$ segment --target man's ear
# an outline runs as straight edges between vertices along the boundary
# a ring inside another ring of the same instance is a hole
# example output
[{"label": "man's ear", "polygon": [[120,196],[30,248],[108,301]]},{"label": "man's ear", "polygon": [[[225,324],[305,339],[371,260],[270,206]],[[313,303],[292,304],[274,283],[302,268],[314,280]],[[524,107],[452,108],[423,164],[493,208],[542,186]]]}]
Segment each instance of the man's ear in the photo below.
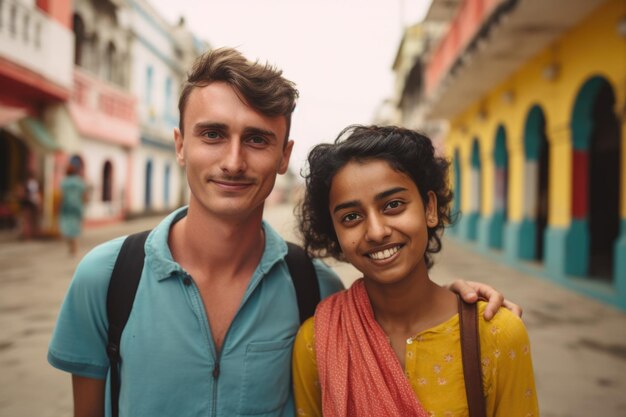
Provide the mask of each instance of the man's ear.
[{"label": "man's ear", "polygon": [[174,128],[174,134],[175,150],[177,163],[182,167],[185,167],[185,162],[183,148],[183,144],[184,140],[183,135],[178,128]]},{"label": "man's ear", "polygon": [[425,212],[427,226],[430,228],[436,227],[439,222],[438,216],[437,203],[437,195],[432,191],[427,192],[428,199]]},{"label": "man's ear", "polygon": [[294,144],[294,140],[289,140],[286,144],[283,149],[282,159],[279,166],[278,173],[279,174],[281,175],[286,173],[288,168],[290,158],[293,148]]}]

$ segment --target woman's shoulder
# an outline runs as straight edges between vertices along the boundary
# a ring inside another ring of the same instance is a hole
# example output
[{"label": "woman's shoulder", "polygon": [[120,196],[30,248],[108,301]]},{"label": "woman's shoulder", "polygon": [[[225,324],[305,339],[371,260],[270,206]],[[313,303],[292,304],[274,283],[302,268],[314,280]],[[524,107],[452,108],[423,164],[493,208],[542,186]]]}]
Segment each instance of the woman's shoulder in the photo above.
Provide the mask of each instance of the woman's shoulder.
[{"label": "woman's shoulder", "polygon": [[492,319],[488,321],[484,319],[483,314],[487,304],[488,303],[480,301],[478,307],[480,339],[495,348],[500,349],[528,344],[528,335],[524,324],[520,317],[505,308],[501,307]]},{"label": "woman's shoulder", "polygon": [[294,355],[305,354],[309,355],[314,354],[315,338],[315,330],[314,317],[311,317],[304,322],[300,327],[296,335],[294,346]]}]

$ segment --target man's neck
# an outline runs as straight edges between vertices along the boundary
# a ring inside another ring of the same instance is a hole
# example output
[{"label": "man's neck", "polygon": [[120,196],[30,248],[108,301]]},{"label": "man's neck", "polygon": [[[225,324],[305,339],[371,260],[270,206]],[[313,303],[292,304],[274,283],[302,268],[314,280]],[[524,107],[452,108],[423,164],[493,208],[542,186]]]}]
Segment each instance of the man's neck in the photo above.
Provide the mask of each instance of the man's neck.
[{"label": "man's neck", "polygon": [[242,269],[249,269],[252,264],[257,265],[263,252],[265,241],[262,225],[262,208],[251,215],[244,218],[221,218],[190,206],[186,217],[173,225],[170,232],[169,245],[174,259],[184,268],[190,270],[202,269],[210,276],[220,276],[229,277],[238,275]]}]

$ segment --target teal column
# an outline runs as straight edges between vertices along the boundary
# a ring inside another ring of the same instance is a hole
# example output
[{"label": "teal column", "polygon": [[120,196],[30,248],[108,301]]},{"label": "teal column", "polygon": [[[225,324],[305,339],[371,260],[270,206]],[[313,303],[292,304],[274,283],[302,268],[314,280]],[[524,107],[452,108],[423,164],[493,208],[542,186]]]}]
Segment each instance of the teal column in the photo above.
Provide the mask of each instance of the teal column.
[{"label": "teal column", "polygon": [[481,218],[479,222],[478,239],[481,246],[485,248],[498,249],[502,249],[504,246],[504,237],[503,239],[505,224],[505,215],[503,211],[499,211],[486,218]]},{"label": "teal column", "polygon": [[569,228],[560,228],[552,226],[548,226],[545,233],[544,242],[544,263],[546,271],[550,276],[557,278],[562,278],[566,276],[567,253],[567,239]]},{"label": "teal column", "polygon": [[536,230],[535,222],[529,219],[525,219],[520,222],[507,222],[505,228],[505,256],[510,260],[531,260],[535,259],[535,244],[534,246]]},{"label": "teal column", "polygon": [[614,254],[614,281],[616,290],[618,294],[618,303],[621,307],[626,309],[626,219],[622,219],[620,225],[620,234],[615,245]]}]

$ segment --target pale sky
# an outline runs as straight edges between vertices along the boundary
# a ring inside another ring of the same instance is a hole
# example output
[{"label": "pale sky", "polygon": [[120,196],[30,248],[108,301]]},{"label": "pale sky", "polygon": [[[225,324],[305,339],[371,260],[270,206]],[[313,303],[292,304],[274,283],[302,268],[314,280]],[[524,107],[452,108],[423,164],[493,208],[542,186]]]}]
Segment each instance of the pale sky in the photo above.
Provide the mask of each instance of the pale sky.
[{"label": "pale sky", "polygon": [[179,16],[183,15],[188,26],[196,36],[209,42],[213,48],[224,46],[236,47],[249,59],[267,61],[283,70],[286,77],[296,83],[301,96],[292,119],[291,138],[296,141],[290,167],[297,173],[304,164],[307,152],[315,143],[332,141],[344,126],[355,123],[368,124],[383,100],[391,96],[393,89],[393,74],[391,68],[402,34],[403,25],[409,25],[421,20],[426,13],[431,0],[147,0],[171,23],[177,22]]}]

